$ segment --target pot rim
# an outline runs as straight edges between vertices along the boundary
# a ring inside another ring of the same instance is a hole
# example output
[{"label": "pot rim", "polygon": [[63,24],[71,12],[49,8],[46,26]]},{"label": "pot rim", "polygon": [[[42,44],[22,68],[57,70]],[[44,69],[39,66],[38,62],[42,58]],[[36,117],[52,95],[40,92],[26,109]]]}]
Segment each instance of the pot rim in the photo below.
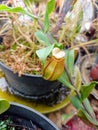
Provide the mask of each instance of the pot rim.
[{"label": "pot rim", "polygon": [[[22,76],[32,77],[36,77],[43,78],[42,75],[38,75],[30,74],[24,73],[26,74],[22,74]],[[80,49],[77,56],[78,57],[76,57],[74,65],[77,65],[81,55],[80,53]],[[11,71],[12,73],[13,71],[11,68],[1,61],[0,60],[0,64],[6,68],[7,69]],[[14,73],[17,74],[19,73]],[[44,78],[44,80],[45,80],[45,79]]]},{"label": "pot rim", "polygon": [[[42,79],[42,75],[38,75],[30,74],[22,74],[22,76],[33,77],[41,77]],[[0,61],[0,64],[10,71],[13,72],[13,70],[5,64],[4,63]],[[19,73],[14,73],[17,74]]]},{"label": "pot rim", "polygon": [[[32,108],[29,107],[22,104],[17,103],[13,102],[8,102],[10,103],[10,107],[13,106],[21,108],[29,111],[40,117],[46,122],[54,128],[54,130],[59,130],[59,128],[49,119],[47,118],[49,117],[44,117],[46,116],[37,111]],[[9,107],[8,111],[10,109]]]}]

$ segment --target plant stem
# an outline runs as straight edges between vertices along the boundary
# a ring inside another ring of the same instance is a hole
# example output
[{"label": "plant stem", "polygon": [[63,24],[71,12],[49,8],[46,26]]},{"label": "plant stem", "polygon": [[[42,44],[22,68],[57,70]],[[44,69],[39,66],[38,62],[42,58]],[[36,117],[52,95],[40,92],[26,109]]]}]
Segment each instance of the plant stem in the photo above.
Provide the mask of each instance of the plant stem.
[{"label": "plant stem", "polygon": [[[69,80],[72,86],[75,88],[74,84],[69,73],[67,68],[66,65],[64,67],[65,71],[67,74]],[[93,118],[92,114],[91,114],[86,106],[85,102],[82,102],[82,105],[91,118],[93,119]],[[80,101],[81,97],[80,94],[76,89],[74,90]]]},{"label": "plant stem", "polygon": [[70,47],[70,49],[73,49],[75,46],[75,48],[79,47],[83,47],[87,45],[93,44],[97,43],[95,44],[98,45],[97,42],[98,42],[98,38],[90,41],[84,42],[86,43],[80,42],[78,42],[77,45]]},{"label": "plant stem", "polygon": [[55,27],[53,28],[52,33],[54,37],[57,37],[57,33],[61,26],[64,20],[64,18],[67,13],[70,9],[72,5],[73,0],[64,0],[64,3],[60,14],[59,15],[58,20]]}]

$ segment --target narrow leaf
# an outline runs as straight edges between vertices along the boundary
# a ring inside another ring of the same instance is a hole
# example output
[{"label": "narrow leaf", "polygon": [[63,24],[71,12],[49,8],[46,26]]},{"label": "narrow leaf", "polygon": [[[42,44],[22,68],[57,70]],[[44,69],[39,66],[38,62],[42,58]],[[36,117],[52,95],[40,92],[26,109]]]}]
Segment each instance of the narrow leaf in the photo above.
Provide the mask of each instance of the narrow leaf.
[{"label": "narrow leaf", "polygon": [[82,79],[81,78],[81,74],[78,67],[76,65],[74,70],[75,74],[75,86],[78,92],[80,91]]},{"label": "narrow leaf", "polygon": [[87,124],[89,125],[92,124],[96,126],[98,126],[98,121],[96,119],[92,118],[91,117],[84,109],[80,109],[77,115],[82,119],[80,120],[82,120]]},{"label": "narrow leaf", "polygon": [[50,43],[45,33],[41,31],[37,31],[36,33],[35,31],[35,35],[37,39],[40,43],[43,43],[47,46],[51,45],[50,44]]},{"label": "narrow leaf", "polygon": [[67,67],[70,74],[70,76],[72,76],[74,64],[74,50],[73,49],[71,50],[66,50],[65,53],[66,54],[65,57],[65,64]]},{"label": "narrow leaf", "polygon": [[68,114],[63,114],[62,117],[62,122],[66,123],[68,121],[76,114],[73,112]]},{"label": "narrow leaf", "polygon": [[23,7],[14,7],[16,8],[5,6],[7,5],[0,5],[0,10],[1,12],[4,11],[12,13],[19,13],[25,15],[27,15],[33,19],[37,19],[37,16],[36,16],[22,8]]},{"label": "narrow leaf", "polygon": [[72,103],[74,107],[78,110],[82,108],[81,102],[80,101],[76,95],[71,97],[70,98]]},{"label": "narrow leaf", "polygon": [[86,85],[82,85],[81,90],[81,101],[82,101],[89,96],[96,84],[98,84],[98,82],[94,81],[90,82],[92,83]]},{"label": "narrow leaf", "polygon": [[55,45],[51,45],[49,46],[36,51],[37,56],[38,56],[41,61],[45,62],[45,61],[47,57],[51,52],[54,46]]},{"label": "narrow leaf", "polygon": [[83,102],[85,106],[85,109],[83,108],[79,110],[78,115],[83,121],[90,124],[90,123],[94,125],[98,126],[98,122],[95,117],[95,114],[92,108],[88,99],[86,98]]},{"label": "narrow leaf", "polygon": [[44,31],[47,32],[49,28],[49,16],[54,9],[55,9],[55,5],[56,1],[54,0],[49,0],[47,4],[45,15],[44,22]]},{"label": "narrow leaf", "polygon": [[86,106],[86,107],[92,116],[94,118],[95,118],[95,114],[90,103],[88,99],[87,98],[83,101]]},{"label": "narrow leaf", "polygon": [[98,121],[95,119],[90,117],[90,116],[86,111],[82,110],[85,115],[90,122],[94,125],[98,126]]},{"label": "narrow leaf", "polygon": [[65,72],[65,70],[60,77],[58,79],[64,86],[74,90],[74,88],[69,81],[67,76]]}]

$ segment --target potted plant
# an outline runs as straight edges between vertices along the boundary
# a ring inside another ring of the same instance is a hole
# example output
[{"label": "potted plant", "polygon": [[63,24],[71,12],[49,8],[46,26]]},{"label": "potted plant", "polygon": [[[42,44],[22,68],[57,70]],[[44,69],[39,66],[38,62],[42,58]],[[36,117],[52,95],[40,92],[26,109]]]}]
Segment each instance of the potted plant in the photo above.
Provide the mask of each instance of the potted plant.
[{"label": "potted plant", "polygon": [[[36,100],[42,97],[43,98],[48,96],[45,95],[50,95],[50,99],[53,94],[51,93],[56,93],[55,90],[62,91],[60,90],[61,86],[61,84],[58,80],[53,81],[49,81],[42,78],[42,69],[43,71],[42,64],[44,63],[41,63],[37,55],[37,50],[44,47],[49,47],[44,59],[51,51],[57,44],[57,42],[51,35],[48,31],[49,27],[48,25],[49,23],[49,16],[51,12],[55,9],[55,0],[53,1],[49,1],[47,4],[45,15],[44,24],[44,32],[43,29],[43,24],[42,26],[44,16],[37,17],[37,16],[32,14],[32,10],[35,14],[36,11],[31,9],[30,7],[34,6],[32,2],[30,4],[26,1],[24,1],[23,6],[26,6],[26,10],[21,7],[17,6],[17,3],[11,6],[15,6],[17,7],[9,7],[4,5],[0,5],[0,11],[7,12],[5,13],[4,14],[4,18],[8,20],[4,25],[1,30],[1,35],[2,43],[1,41],[0,61],[1,59],[0,65],[1,69],[5,72],[6,79],[9,84],[9,91],[10,91],[15,94],[23,97]],[[53,4],[53,6],[48,13],[48,10],[51,4]],[[23,14],[25,19],[25,15],[29,16],[29,18],[27,17],[24,21],[23,18]],[[66,94],[66,90],[64,86],[64,90]],[[13,71],[14,72],[16,73],[14,75]],[[39,14],[40,16],[40,11]],[[55,15],[54,13],[53,16]],[[52,46],[50,45],[53,44]],[[52,97],[54,100],[53,96]]]},{"label": "potted plant", "polygon": [[11,103],[9,104],[6,100],[2,100],[2,104],[0,99],[0,129],[10,129],[8,130],[14,129],[18,129],[20,130],[25,129],[29,130],[28,129],[38,130],[36,129],[45,130],[59,130],[50,120],[41,114],[34,110],[30,108],[19,104]]},{"label": "potted plant", "polygon": [[[21,16],[13,13],[11,14],[7,13],[7,18],[11,17],[9,25],[5,26],[8,27],[7,30],[7,31],[10,30],[12,34],[8,37],[14,40],[12,42],[10,41],[6,43],[9,43],[5,45],[4,40],[2,46],[6,49],[0,52],[1,56],[3,53],[2,52],[8,49],[8,53],[10,52],[9,50],[12,50],[8,57],[9,57],[10,61],[12,59],[14,60],[12,57],[18,53],[15,51],[18,51],[19,52],[17,56],[17,57],[18,58],[14,57],[16,60],[17,58],[22,59],[21,60],[19,64],[21,65],[21,68],[16,65],[19,65],[16,63],[15,63],[12,60],[12,64],[14,63],[14,65],[18,67],[14,68],[13,67],[15,66],[12,65],[11,64],[10,68],[6,66],[10,66],[8,65],[9,60],[6,65],[1,62],[0,61],[0,66],[1,68],[4,72],[6,76],[6,78],[12,91],[17,95],[33,99],[38,99],[39,96],[42,96],[47,95],[52,92],[56,89],[60,87],[60,83],[57,81],[50,82],[46,80],[43,79],[41,75],[41,64],[35,52],[36,52],[36,50],[45,46],[47,46],[42,43],[39,43],[35,37],[35,35],[34,33],[40,28],[36,19],[37,17],[33,15],[30,13],[27,14],[32,16],[30,17],[35,19],[33,20],[27,21],[25,24],[24,22],[19,20],[19,18],[23,16]],[[16,7],[16,11],[15,12],[20,12],[21,14],[23,10],[23,14],[27,13],[24,9],[20,7]],[[12,13],[14,9],[11,11],[11,8],[7,7],[1,5],[1,10],[3,9],[2,7],[6,8],[3,10],[7,11],[7,9],[10,10]],[[6,28],[5,30],[2,26],[2,29],[4,29],[3,33],[0,35],[4,34],[3,37],[1,36],[3,40],[6,39],[4,35],[5,35],[4,32],[5,34]],[[13,74],[13,69],[14,71],[17,74]],[[17,11],[17,9],[20,9],[20,11]],[[26,30],[28,34],[25,34]],[[8,29],[9,27],[8,26],[12,27],[9,29]],[[27,5],[28,3],[24,3]],[[17,16],[17,20],[15,20],[16,18]],[[3,54],[6,56],[8,55],[7,53],[7,55]],[[27,71],[26,69],[27,67],[28,69]],[[11,35],[13,38],[10,37]],[[33,4],[31,3],[29,3],[29,4]],[[49,43],[49,41],[46,42]],[[25,69],[21,69],[24,68],[26,68]],[[9,35],[9,31],[8,34]],[[20,53],[19,51],[20,49]],[[12,56],[10,55],[14,55]],[[1,57],[0,59],[2,59]],[[18,75],[17,73],[18,71]],[[12,17],[14,18],[11,18]],[[15,22],[16,21],[18,22]],[[17,28],[18,27],[20,28]],[[12,46],[9,46],[10,45]],[[22,76],[19,76],[20,75]]]},{"label": "potted plant", "polygon": [[[36,51],[37,56],[38,56],[42,63],[43,68],[42,71],[42,75],[45,80],[54,81],[57,79],[65,86],[69,88],[71,91],[70,100],[75,108],[77,109],[77,114],[80,118],[85,120],[88,121],[96,126],[98,126],[98,123],[95,118],[95,115],[90,104],[88,99],[87,99],[89,95],[95,86],[98,82],[93,81],[88,84],[84,84],[84,86],[81,81],[81,75],[78,67],[74,67],[74,55],[76,54],[73,49],[70,48],[65,51],[64,48],[65,46],[60,45],[62,44],[50,44],[47,38],[46,43],[48,41],[49,46],[47,46]],[[59,43],[52,37],[51,36],[49,32],[46,31],[49,29],[49,19],[47,19],[53,9],[54,9],[55,1],[52,0],[48,3],[45,16],[46,19],[45,20],[47,21],[45,25],[44,30],[46,33],[44,33],[41,31],[36,32],[36,35],[38,39],[40,34],[41,38],[43,38],[43,34],[45,36],[44,38],[45,40],[47,34],[48,33],[49,38],[52,39],[53,43]],[[73,38],[74,40],[78,30],[78,32],[79,32],[80,26],[79,27],[79,28],[75,28],[78,26],[74,24],[74,26],[70,26],[74,28],[74,32],[71,33],[72,34],[67,36],[71,38],[70,39],[66,39],[67,41],[67,43],[73,43]],[[12,12],[13,10],[13,8],[10,8],[3,5],[1,9],[1,10],[5,10],[8,12]],[[32,13],[25,12],[25,10],[18,8],[19,11],[23,11],[21,12],[27,14],[30,16],[35,17],[30,14]],[[63,31],[64,33],[63,37],[59,38],[62,39],[59,41],[64,41],[65,33],[66,27]],[[80,19],[78,22],[76,19],[77,24],[80,25]],[[17,12],[17,8],[14,8],[14,13],[15,12]],[[50,7],[51,3],[53,4],[51,9]],[[81,10],[78,15],[79,17],[81,13]],[[12,50],[15,47],[16,50],[16,46],[11,46],[13,47]],[[69,32],[73,31],[70,29],[69,29]],[[68,18],[71,20],[72,17]],[[74,69],[74,73],[73,75],[73,71]],[[55,33],[56,32],[52,33],[55,34]],[[41,27],[43,27],[42,25]],[[39,39],[41,40],[43,39]],[[19,51],[19,48],[18,49]]]}]

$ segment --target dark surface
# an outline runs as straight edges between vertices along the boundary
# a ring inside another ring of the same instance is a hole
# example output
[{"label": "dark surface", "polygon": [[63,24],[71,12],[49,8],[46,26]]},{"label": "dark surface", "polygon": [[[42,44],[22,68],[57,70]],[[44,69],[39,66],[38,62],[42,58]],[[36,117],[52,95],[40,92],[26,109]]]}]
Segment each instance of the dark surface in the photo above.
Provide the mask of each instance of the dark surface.
[{"label": "dark surface", "polygon": [[44,104],[50,106],[52,106],[59,103],[63,100],[68,96],[70,92],[68,88],[64,86],[60,85],[58,88],[50,93],[47,93],[43,95],[39,96],[28,96],[20,93],[15,90],[10,88],[10,90],[8,86],[8,88],[10,92],[10,93],[23,98],[28,101],[32,101],[41,104],[39,103]]},{"label": "dark surface", "polygon": [[[12,128],[16,130],[42,130],[42,129],[30,120],[28,120],[24,118],[18,117],[17,115],[9,114],[4,114],[6,115],[2,115],[0,118],[0,122],[1,126],[0,128],[3,127],[7,129],[5,130],[12,130]],[[3,125],[2,123],[3,121]]]},{"label": "dark surface", "polygon": [[22,105],[12,104],[9,110],[4,113],[0,115],[0,120],[3,116],[4,119],[4,115],[6,118],[6,115],[10,117],[11,119],[12,120],[13,120],[15,126],[15,124],[18,125],[24,125],[26,127],[32,128],[32,130],[37,130],[33,128],[35,127],[36,129],[37,127],[41,129],[42,130],[59,130],[50,120],[41,114],[36,111],[25,106],[25,107]]},{"label": "dark surface", "polygon": [[13,71],[6,66],[2,63],[0,61],[0,67],[3,71],[5,74],[6,79],[10,87],[19,93],[23,94],[27,96],[40,96],[48,93],[52,93],[55,90],[60,86],[60,82],[56,81],[48,81],[42,78],[41,76],[37,75],[33,75],[25,74],[20,77],[19,78],[18,74],[14,74]]},{"label": "dark surface", "polygon": [[[86,48],[89,53],[93,53],[97,51],[98,47],[98,45],[92,44],[94,45],[88,46],[86,46]],[[80,48],[81,57],[82,56],[83,56],[87,54],[87,52],[82,48]]]}]

